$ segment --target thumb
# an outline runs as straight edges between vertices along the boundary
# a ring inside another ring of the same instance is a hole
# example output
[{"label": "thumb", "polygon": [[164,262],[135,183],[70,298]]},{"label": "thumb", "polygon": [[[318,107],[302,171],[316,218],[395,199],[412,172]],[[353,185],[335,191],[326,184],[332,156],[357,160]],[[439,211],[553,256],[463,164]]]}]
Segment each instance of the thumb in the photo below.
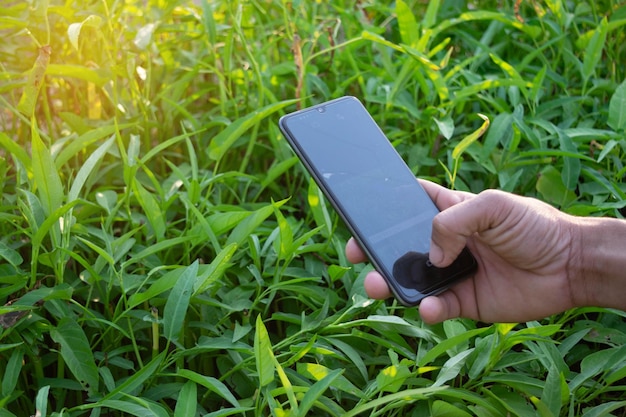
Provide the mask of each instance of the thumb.
[{"label": "thumb", "polygon": [[454,261],[467,244],[467,239],[475,233],[483,232],[500,224],[506,219],[507,213],[511,211],[511,202],[505,193],[495,190],[486,190],[474,197],[465,200],[437,214],[433,220],[430,254],[430,261],[438,267],[446,267]]}]

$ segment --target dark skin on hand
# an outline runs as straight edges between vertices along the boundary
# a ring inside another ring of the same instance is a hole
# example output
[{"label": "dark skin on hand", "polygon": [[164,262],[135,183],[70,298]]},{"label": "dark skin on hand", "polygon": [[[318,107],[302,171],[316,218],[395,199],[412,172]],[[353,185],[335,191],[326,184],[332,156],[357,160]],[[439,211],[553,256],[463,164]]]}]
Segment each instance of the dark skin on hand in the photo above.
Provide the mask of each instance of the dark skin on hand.
[{"label": "dark skin on hand", "polygon": [[[425,322],[432,324],[456,317],[463,317],[486,322],[523,322],[539,319],[579,306],[626,308],[625,286],[626,282],[626,221],[612,218],[589,218],[570,216],[539,200],[490,189],[477,194],[449,190],[428,181],[419,181],[441,211],[434,219],[430,257],[431,262],[438,267],[448,267],[466,245],[478,261],[478,269],[474,276],[460,281],[441,294],[424,298],[419,305],[420,315]],[[390,297],[391,293],[383,277],[374,270],[365,279],[365,289],[370,298],[381,299]],[[349,261],[356,264],[368,259],[353,238],[346,244],[346,254]]]}]

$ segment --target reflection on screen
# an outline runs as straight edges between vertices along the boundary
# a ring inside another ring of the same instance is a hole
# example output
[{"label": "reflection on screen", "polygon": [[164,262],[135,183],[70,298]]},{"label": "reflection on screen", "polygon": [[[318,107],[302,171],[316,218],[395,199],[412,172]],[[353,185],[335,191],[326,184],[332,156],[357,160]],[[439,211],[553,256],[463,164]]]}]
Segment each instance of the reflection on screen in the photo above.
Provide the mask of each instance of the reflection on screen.
[{"label": "reflection on screen", "polygon": [[399,290],[409,299],[419,298],[421,292],[425,292],[441,283],[443,270],[432,267],[428,261],[432,219],[439,212],[390,143],[358,101],[351,99],[327,103],[324,112],[309,110],[287,119],[286,127],[297,140],[300,151],[316,172],[321,187],[343,215],[369,251],[370,258],[385,275],[395,277],[400,286]]}]

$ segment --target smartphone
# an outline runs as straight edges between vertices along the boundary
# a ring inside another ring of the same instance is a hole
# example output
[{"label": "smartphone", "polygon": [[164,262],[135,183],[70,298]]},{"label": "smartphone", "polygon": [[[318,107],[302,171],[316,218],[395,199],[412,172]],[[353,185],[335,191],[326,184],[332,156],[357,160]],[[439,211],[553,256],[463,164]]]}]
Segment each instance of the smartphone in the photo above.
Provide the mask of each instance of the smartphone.
[{"label": "smartphone", "polygon": [[440,293],[456,281],[473,273],[477,266],[475,259],[466,248],[449,267],[441,268],[433,266],[428,259],[433,219],[439,211],[406,164],[359,100],[354,97],[346,96],[283,116],[279,123],[280,129],[306,168],[342,219],[373,265],[382,275],[396,298],[403,304],[409,306],[417,305],[426,296]]}]

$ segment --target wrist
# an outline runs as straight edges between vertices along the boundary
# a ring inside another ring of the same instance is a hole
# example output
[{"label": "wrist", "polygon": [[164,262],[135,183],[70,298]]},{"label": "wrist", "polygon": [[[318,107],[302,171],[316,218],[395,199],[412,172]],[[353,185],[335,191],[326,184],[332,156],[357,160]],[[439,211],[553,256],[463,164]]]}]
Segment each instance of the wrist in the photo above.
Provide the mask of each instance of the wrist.
[{"label": "wrist", "polygon": [[572,300],[575,306],[593,306],[626,309],[626,254],[623,250],[626,246],[626,221],[612,218],[574,218],[571,221],[572,246],[568,268],[568,276]]}]

